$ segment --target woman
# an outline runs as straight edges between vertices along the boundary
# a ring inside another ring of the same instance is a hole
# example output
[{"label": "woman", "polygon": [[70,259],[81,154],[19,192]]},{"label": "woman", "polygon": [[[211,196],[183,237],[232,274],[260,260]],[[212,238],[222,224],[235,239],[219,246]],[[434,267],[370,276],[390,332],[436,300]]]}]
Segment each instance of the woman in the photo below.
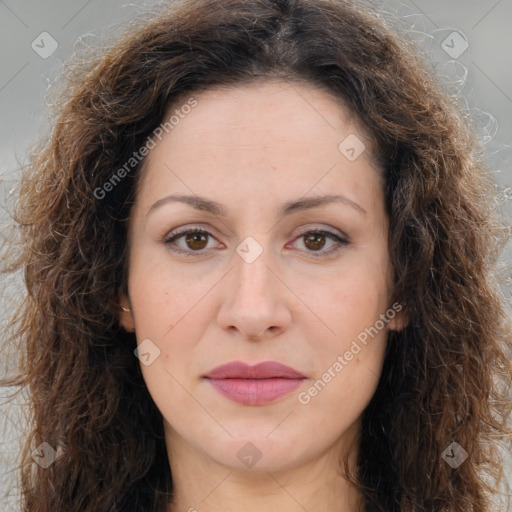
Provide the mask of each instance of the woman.
[{"label": "woman", "polygon": [[471,133],[409,44],[387,30],[375,15],[345,1],[182,1],[131,32],[80,74],[64,102],[51,139],[39,152],[23,181],[17,212],[24,246],[16,268],[23,268],[28,292],[13,327],[24,348],[20,374],[10,382],[30,388],[34,426],[22,457],[23,511],[46,511],[311,510],[320,511],[488,511],[502,473],[496,441],[509,441],[507,388],[512,372],[508,323],[490,277],[502,234],[491,215],[491,185]]}]

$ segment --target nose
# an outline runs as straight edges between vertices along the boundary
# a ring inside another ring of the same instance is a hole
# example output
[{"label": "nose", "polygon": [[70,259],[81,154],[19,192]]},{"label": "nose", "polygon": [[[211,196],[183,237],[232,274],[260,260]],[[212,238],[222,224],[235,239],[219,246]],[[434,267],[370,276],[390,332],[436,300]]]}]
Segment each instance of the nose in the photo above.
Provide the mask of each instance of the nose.
[{"label": "nose", "polygon": [[234,263],[235,267],[226,277],[223,300],[217,317],[218,325],[224,330],[239,334],[242,339],[257,341],[275,337],[289,329],[292,317],[290,309],[292,294],[277,276],[277,272],[269,266],[270,261],[265,250],[255,261],[248,263],[236,254],[234,256]]}]

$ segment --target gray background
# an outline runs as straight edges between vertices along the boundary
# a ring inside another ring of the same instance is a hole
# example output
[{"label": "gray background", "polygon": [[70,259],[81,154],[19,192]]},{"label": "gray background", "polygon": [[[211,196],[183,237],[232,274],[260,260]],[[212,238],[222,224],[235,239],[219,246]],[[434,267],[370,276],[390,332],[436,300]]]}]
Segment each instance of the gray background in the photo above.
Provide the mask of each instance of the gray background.
[{"label": "gray background", "polygon": [[[510,220],[510,194],[504,192],[512,183],[512,29],[512,0],[383,0],[367,1],[390,15],[399,15],[399,26],[408,30],[409,36],[423,48],[447,88],[460,95],[468,117],[472,119],[485,143],[488,161],[497,182],[496,206]],[[60,0],[34,1],[0,0],[0,41],[1,55],[0,94],[0,220],[7,220],[20,169],[27,161],[27,149],[47,130],[45,92],[71,55],[75,44],[100,45],[102,41],[112,37],[122,22],[156,5],[156,1],[127,2],[119,0],[104,2],[97,0]],[[16,510],[9,499],[3,497],[7,489],[15,496],[15,478],[12,470],[19,440],[23,434],[20,408],[1,406],[0,411],[0,501],[2,510]],[[503,292],[510,300],[512,277],[508,251],[502,261],[502,278]],[[2,283],[3,291],[0,313],[9,301],[7,283]],[[508,467],[507,472],[512,483],[512,468]],[[464,52],[465,38],[469,46]]]}]

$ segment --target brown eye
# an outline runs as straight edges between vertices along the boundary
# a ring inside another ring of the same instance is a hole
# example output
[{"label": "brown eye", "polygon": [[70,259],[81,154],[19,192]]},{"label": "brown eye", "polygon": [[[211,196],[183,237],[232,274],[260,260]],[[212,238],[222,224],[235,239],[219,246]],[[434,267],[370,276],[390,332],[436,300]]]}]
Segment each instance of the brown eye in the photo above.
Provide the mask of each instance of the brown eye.
[{"label": "brown eye", "polygon": [[345,246],[350,244],[349,240],[329,231],[321,230],[310,230],[299,235],[295,240],[299,245],[303,245],[302,252],[305,252],[314,258],[326,257],[334,255]]},{"label": "brown eye", "polygon": [[173,251],[192,256],[198,256],[203,254],[202,250],[208,250],[208,243],[213,237],[209,232],[198,229],[188,229],[169,235],[163,242],[170,247]]},{"label": "brown eye", "polygon": [[313,250],[317,250],[322,249],[325,244],[326,238],[325,234],[312,232],[304,235],[304,240],[305,246],[309,249]]},{"label": "brown eye", "polygon": [[208,237],[207,233],[197,232],[187,234],[185,240],[187,245],[190,249],[197,250],[201,250],[205,248],[208,242]]}]

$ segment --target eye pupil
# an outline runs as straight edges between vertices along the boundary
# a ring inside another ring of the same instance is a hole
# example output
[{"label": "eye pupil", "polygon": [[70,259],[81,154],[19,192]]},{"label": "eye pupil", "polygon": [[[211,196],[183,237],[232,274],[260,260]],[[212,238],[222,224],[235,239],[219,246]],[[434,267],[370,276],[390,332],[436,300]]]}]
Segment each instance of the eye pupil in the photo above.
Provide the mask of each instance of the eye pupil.
[{"label": "eye pupil", "polygon": [[[186,237],[186,242],[188,246],[192,249],[200,250],[204,248],[207,244],[207,238],[206,234],[202,233],[191,233],[193,234],[188,234]],[[195,245],[199,243],[199,246]]]},{"label": "eye pupil", "polygon": [[[320,233],[312,233],[305,235],[305,244],[308,248],[313,249],[315,250],[320,249],[325,245],[325,235]],[[312,242],[312,245],[311,245],[307,242]]]}]

